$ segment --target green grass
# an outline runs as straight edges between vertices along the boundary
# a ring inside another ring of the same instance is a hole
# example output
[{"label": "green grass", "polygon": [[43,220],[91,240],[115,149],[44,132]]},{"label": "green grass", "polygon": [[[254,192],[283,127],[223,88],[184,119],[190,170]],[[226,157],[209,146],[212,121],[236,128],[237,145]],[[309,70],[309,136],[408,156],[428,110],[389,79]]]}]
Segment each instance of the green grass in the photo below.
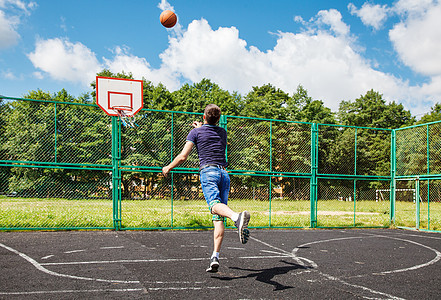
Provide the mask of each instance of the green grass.
[{"label": "green grass", "polygon": [[350,202],[333,200],[328,200],[326,201],[318,201],[317,208],[318,211],[317,222],[318,227],[386,227],[390,225],[390,202],[386,201],[379,202],[371,201],[357,201],[354,205],[354,202]]},{"label": "green grass", "polygon": [[[19,198],[0,197],[0,228],[5,229],[48,228],[113,228],[113,205],[111,200],[83,200]],[[173,200],[173,207],[170,199],[153,199],[149,200],[123,200],[121,204],[121,219],[123,228],[151,228],[212,227],[211,216],[204,200]],[[390,225],[389,202],[361,201],[356,202],[354,211],[354,202],[346,202],[334,200],[319,200],[317,204],[317,227],[381,227]],[[236,211],[249,210],[252,216],[249,227],[310,227],[310,201],[293,201],[277,199],[272,200],[271,204],[267,201],[230,199],[229,206]],[[430,203],[430,228],[427,203],[421,204],[420,223],[420,229],[441,230],[441,203]],[[407,202],[398,202],[396,206],[396,226],[415,227],[415,204]],[[228,221],[226,226],[233,226],[232,222]]]},{"label": "green grass", "polygon": [[96,200],[77,200],[55,199],[43,199],[0,198],[0,228],[27,228],[31,227],[44,228],[97,227],[113,227],[112,210],[112,201]]},{"label": "green grass", "polygon": [[[441,202],[431,202],[429,205],[426,201],[420,204],[420,212],[419,216],[420,220],[419,227],[421,229],[437,230],[441,230]],[[397,202],[396,207],[396,218],[395,222],[396,226],[409,227],[414,227],[415,229],[417,216],[416,215],[416,204],[409,202]]]}]

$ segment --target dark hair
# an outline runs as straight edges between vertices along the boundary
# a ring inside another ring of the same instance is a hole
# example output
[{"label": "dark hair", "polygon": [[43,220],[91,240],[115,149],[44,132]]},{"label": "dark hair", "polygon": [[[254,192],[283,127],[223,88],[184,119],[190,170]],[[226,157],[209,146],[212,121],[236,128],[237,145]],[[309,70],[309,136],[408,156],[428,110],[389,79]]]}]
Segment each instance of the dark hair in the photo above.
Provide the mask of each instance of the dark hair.
[{"label": "dark hair", "polygon": [[207,123],[211,125],[215,125],[219,120],[221,115],[221,110],[217,105],[213,104],[208,104],[210,105],[207,105],[204,111]]}]

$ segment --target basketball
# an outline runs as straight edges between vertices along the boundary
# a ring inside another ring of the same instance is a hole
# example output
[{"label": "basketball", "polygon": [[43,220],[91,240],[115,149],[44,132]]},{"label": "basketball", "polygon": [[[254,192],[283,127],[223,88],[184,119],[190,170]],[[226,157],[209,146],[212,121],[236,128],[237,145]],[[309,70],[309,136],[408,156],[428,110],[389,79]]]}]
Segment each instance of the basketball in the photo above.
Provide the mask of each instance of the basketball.
[{"label": "basketball", "polygon": [[177,21],[177,17],[175,13],[169,10],[166,10],[162,12],[160,16],[160,21],[163,26],[167,28],[171,28],[175,25]]}]

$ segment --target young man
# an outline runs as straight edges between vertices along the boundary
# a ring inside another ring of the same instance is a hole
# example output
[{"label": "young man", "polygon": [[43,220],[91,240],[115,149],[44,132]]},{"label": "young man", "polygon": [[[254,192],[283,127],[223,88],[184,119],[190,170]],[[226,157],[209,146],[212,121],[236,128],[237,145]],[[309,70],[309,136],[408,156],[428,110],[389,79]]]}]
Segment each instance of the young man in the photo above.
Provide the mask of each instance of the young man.
[{"label": "young man", "polygon": [[162,173],[166,178],[171,170],[184,162],[188,157],[195,144],[197,150],[200,164],[200,177],[203,193],[211,213],[213,214],[214,236],[214,249],[207,272],[217,272],[219,267],[219,254],[224,235],[224,217],[230,218],[238,229],[240,241],[244,244],[248,241],[249,234],[248,225],[250,217],[249,212],[245,211],[238,213],[235,212],[227,206],[228,197],[230,188],[230,179],[226,169],[227,163],[225,154],[227,142],[227,133],[224,129],[216,125],[220,118],[221,114],[221,109],[216,105],[210,104],[205,108],[203,117],[205,123],[195,122],[192,124],[195,128],[191,130],[187,137],[185,146],[180,154],[168,165],[162,168]]}]

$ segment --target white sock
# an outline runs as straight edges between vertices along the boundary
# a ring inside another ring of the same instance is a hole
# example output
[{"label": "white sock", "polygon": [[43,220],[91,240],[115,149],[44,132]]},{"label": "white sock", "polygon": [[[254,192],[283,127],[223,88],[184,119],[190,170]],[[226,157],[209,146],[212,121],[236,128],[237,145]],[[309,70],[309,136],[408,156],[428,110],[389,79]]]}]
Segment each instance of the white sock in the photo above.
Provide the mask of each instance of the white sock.
[{"label": "white sock", "polygon": [[219,252],[217,252],[213,251],[211,258],[216,257],[219,259]]},{"label": "white sock", "polygon": [[231,215],[231,219],[234,223],[235,222],[238,220],[239,216],[239,214],[237,213],[233,213],[232,217]]}]

